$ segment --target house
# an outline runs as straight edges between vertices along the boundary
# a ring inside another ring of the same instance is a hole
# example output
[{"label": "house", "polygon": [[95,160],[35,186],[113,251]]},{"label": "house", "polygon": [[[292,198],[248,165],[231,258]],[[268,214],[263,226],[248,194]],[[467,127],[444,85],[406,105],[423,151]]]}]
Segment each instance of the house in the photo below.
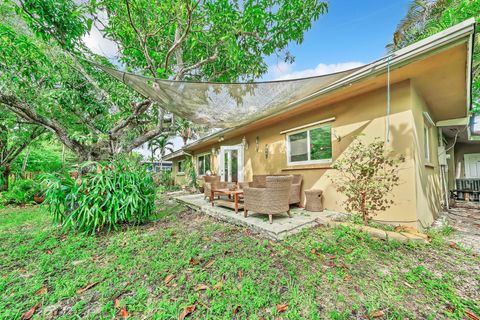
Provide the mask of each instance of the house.
[{"label": "house", "polygon": [[337,192],[332,182],[337,174],[331,165],[349,146],[354,138],[360,135],[368,142],[378,137],[385,141],[387,149],[394,154],[406,156],[399,173],[400,185],[394,190],[393,205],[386,211],[378,214],[374,219],[394,224],[408,225],[422,229],[431,225],[449,196],[449,189],[456,189],[456,178],[480,178],[480,144],[471,133],[471,74],[473,38],[475,22],[471,19],[393,53],[386,58],[367,65],[281,112],[258,119],[242,126],[222,130],[189,144],[164,158],[173,162],[173,174],[177,183],[184,183],[184,160],[191,156],[199,177],[210,172],[220,174],[225,181],[250,181],[253,174],[303,174],[303,189],[318,188],[324,191],[324,206],[330,210],[343,211],[343,195]]}]

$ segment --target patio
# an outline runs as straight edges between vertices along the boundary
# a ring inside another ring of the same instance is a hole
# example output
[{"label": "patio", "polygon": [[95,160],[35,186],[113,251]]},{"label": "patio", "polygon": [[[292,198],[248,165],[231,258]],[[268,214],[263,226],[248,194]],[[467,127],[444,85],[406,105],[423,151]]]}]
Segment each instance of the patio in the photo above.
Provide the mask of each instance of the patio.
[{"label": "patio", "polygon": [[275,215],[272,224],[269,223],[268,216],[259,214],[249,211],[247,219],[244,217],[243,210],[236,214],[234,210],[217,206],[212,206],[210,202],[204,199],[204,194],[195,194],[191,195],[182,195],[172,197],[176,200],[195,210],[199,211],[223,221],[247,228],[267,238],[274,240],[281,240],[288,236],[299,232],[303,229],[313,227],[321,224],[325,224],[332,220],[339,220],[347,215],[327,210],[320,212],[310,212],[302,208],[294,207],[291,210],[292,218],[289,218],[287,214],[283,214]]}]

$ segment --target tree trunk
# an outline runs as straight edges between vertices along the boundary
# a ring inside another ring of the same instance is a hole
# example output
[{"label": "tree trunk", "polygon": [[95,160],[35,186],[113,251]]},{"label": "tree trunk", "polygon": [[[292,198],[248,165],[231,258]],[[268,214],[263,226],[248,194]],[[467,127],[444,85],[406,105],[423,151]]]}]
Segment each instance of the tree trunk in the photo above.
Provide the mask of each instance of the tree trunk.
[{"label": "tree trunk", "polygon": [[366,194],[365,192],[361,192],[361,202],[362,200],[361,207],[363,221],[365,226],[368,226],[369,221],[368,220],[368,213],[367,213],[365,205],[366,201]]},{"label": "tree trunk", "polygon": [[10,170],[10,166],[11,165],[7,164],[4,167],[3,173],[2,171],[1,173],[2,177],[1,179],[0,192],[7,191],[8,191],[9,187],[9,180]]},{"label": "tree trunk", "polygon": [[65,146],[66,145],[62,144],[62,153],[61,157],[62,165],[62,169],[65,165]]},{"label": "tree trunk", "polygon": [[30,148],[28,148],[25,153],[24,159],[21,170],[20,176],[24,178],[25,178],[24,173],[25,175],[26,168],[28,161],[29,156],[31,151]]},{"label": "tree trunk", "polygon": [[151,163],[152,172],[155,172],[154,156],[154,154],[155,152],[152,148],[151,153],[151,162],[152,164]]}]

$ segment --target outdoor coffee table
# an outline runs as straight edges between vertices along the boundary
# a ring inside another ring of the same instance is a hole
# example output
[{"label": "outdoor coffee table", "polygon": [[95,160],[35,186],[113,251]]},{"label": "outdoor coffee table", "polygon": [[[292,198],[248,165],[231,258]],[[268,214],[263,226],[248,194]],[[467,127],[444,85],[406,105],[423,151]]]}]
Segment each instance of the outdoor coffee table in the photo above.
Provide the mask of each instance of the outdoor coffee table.
[{"label": "outdoor coffee table", "polygon": [[[218,206],[222,206],[230,208],[235,210],[236,213],[238,213],[238,210],[241,209],[243,210],[244,206],[243,203],[239,203],[239,196],[243,194],[243,190],[218,189],[212,189],[211,191],[210,200],[213,207],[216,203]],[[220,199],[215,201],[214,199],[215,195],[225,195],[229,196],[229,198],[233,197],[233,199],[231,200],[224,200]]]}]

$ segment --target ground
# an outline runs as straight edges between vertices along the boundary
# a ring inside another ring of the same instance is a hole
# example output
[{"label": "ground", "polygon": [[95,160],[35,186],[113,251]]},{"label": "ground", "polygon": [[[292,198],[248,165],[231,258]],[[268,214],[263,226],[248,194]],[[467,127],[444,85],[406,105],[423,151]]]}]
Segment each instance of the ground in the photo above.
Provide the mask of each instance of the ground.
[{"label": "ground", "polygon": [[452,233],[448,238],[455,243],[459,243],[466,247],[471,249],[478,254],[480,254],[480,204],[477,202],[461,202],[459,201],[452,204],[451,209],[443,211],[439,219],[435,220],[434,227],[441,228],[448,225],[454,228],[456,232]]},{"label": "ground", "polygon": [[333,229],[322,227],[307,230],[278,242],[263,239],[242,228],[223,223],[185,208],[176,206],[159,212],[156,220],[141,226],[126,226],[119,231],[93,236],[63,232],[53,224],[44,208],[0,209],[0,319],[16,319],[37,304],[33,319],[112,318],[128,313],[134,319],[176,319],[187,306],[196,306],[188,318],[197,319],[360,319],[368,318],[387,319],[439,319],[466,318],[466,313],[480,315],[480,258],[472,252],[444,241],[439,231],[434,232],[431,245],[403,244],[373,239],[365,234],[344,227]]}]

